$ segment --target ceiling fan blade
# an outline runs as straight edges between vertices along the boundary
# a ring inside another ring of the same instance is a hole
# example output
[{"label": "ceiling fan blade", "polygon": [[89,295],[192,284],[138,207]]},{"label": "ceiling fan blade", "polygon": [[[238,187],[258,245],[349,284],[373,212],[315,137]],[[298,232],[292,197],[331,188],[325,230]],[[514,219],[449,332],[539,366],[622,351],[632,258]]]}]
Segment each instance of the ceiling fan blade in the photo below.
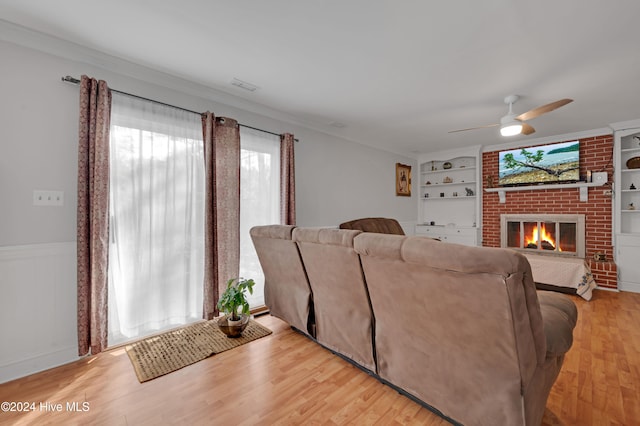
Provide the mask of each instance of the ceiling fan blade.
[{"label": "ceiling fan blade", "polygon": [[461,129],[450,131],[447,133],[452,133],[466,131],[492,127],[499,126],[499,125],[497,122],[496,124],[492,124],[488,125],[475,127],[463,129]]},{"label": "ceiling fan blade", "polygon": [[574,101],[571,99],[563,99],[538,107],[517,116],[516,119],[521,121],[525,121],[533,119],[543,114],[550,112],[567,104]]},{"label": "ceiling fan blade", "polygon": [[527,135],[531,134],[535,132],[535,130],[532,126],[528,124],[523,122],[522,124],[523,126],[520,134]]}]

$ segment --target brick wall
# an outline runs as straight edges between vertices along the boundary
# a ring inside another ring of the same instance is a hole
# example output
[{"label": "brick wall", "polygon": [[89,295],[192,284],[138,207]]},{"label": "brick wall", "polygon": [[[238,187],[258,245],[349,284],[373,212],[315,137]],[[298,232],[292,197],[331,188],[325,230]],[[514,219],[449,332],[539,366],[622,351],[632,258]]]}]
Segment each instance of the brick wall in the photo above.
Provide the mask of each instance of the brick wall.
[{"label": "brick wall", "polygon": [[[563,188],[506,192],[506,203],[500,205],[498,193],[483,192],[483,246],[500,247],[500,214],[585,214],[585,233],[586,255],[596,281],[600,287],[617,288],[617,269],[613,261],[612,230],[612,198],[604,192],[611,190],[610,184],[600,187],[588,188],[589,202],[580,202],[578,188]],[[580,139],[580,175],[585,176],[587,171],[607,171],[609,183],[613,181],[613,137],[608,135]],[[494,182],[498,183],[498,151],[484,152],[482,159],[483,181],[483,189],[487,187],[487,179],[490,175]],[[607,261],[594,261],[593,256],[595,252],[605,253]]]}]

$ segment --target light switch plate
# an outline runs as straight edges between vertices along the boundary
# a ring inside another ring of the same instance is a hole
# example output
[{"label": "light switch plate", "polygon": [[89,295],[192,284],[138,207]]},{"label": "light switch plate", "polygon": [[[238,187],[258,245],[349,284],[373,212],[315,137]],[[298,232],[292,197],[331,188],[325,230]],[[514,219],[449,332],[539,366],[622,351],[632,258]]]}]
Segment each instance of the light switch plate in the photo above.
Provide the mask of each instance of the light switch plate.
[{"label": "light switch plate", "polygon": [[35,190],[33,192],[33,205],[38,206],[63,206],[64,202],[64,191]]}]

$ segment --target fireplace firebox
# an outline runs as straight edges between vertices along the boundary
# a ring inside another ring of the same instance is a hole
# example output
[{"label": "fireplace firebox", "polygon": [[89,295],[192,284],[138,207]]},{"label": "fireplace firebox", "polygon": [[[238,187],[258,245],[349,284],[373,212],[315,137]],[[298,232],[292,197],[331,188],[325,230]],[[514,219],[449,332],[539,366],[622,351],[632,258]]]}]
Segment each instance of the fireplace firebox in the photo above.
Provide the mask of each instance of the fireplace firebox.
[{"label": "fireplace firebox", "polygon": [[557,214],[502,214],[501,219],[501,246],[523,251],[527,253],[544,254],[585,258],[585,215]]}]

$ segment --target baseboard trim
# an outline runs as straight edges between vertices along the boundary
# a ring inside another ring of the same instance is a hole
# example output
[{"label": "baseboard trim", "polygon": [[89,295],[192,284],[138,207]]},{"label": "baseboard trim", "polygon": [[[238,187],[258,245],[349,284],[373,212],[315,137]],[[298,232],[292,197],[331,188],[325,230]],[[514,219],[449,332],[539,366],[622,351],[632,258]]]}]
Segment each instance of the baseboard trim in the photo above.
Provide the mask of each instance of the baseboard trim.
[{"label": "baseboard trim", "polygon": [[66,347],[56,351],[37,356],[0,366],[0,384],[53,368],[76,361],[81,358],[77,353],[77,347]]},{"label": "baseboard trim", "polygon": [[600,290],[612,292],[620,292],[620,289],[606,287],[598,286],[593,289],[595,290]]},{"label": "baseboard trim", "polygon": [[619,281],[618,284],[619,291],[632,292],[636,293],[640,293],[640,283],[634,283]]}]

